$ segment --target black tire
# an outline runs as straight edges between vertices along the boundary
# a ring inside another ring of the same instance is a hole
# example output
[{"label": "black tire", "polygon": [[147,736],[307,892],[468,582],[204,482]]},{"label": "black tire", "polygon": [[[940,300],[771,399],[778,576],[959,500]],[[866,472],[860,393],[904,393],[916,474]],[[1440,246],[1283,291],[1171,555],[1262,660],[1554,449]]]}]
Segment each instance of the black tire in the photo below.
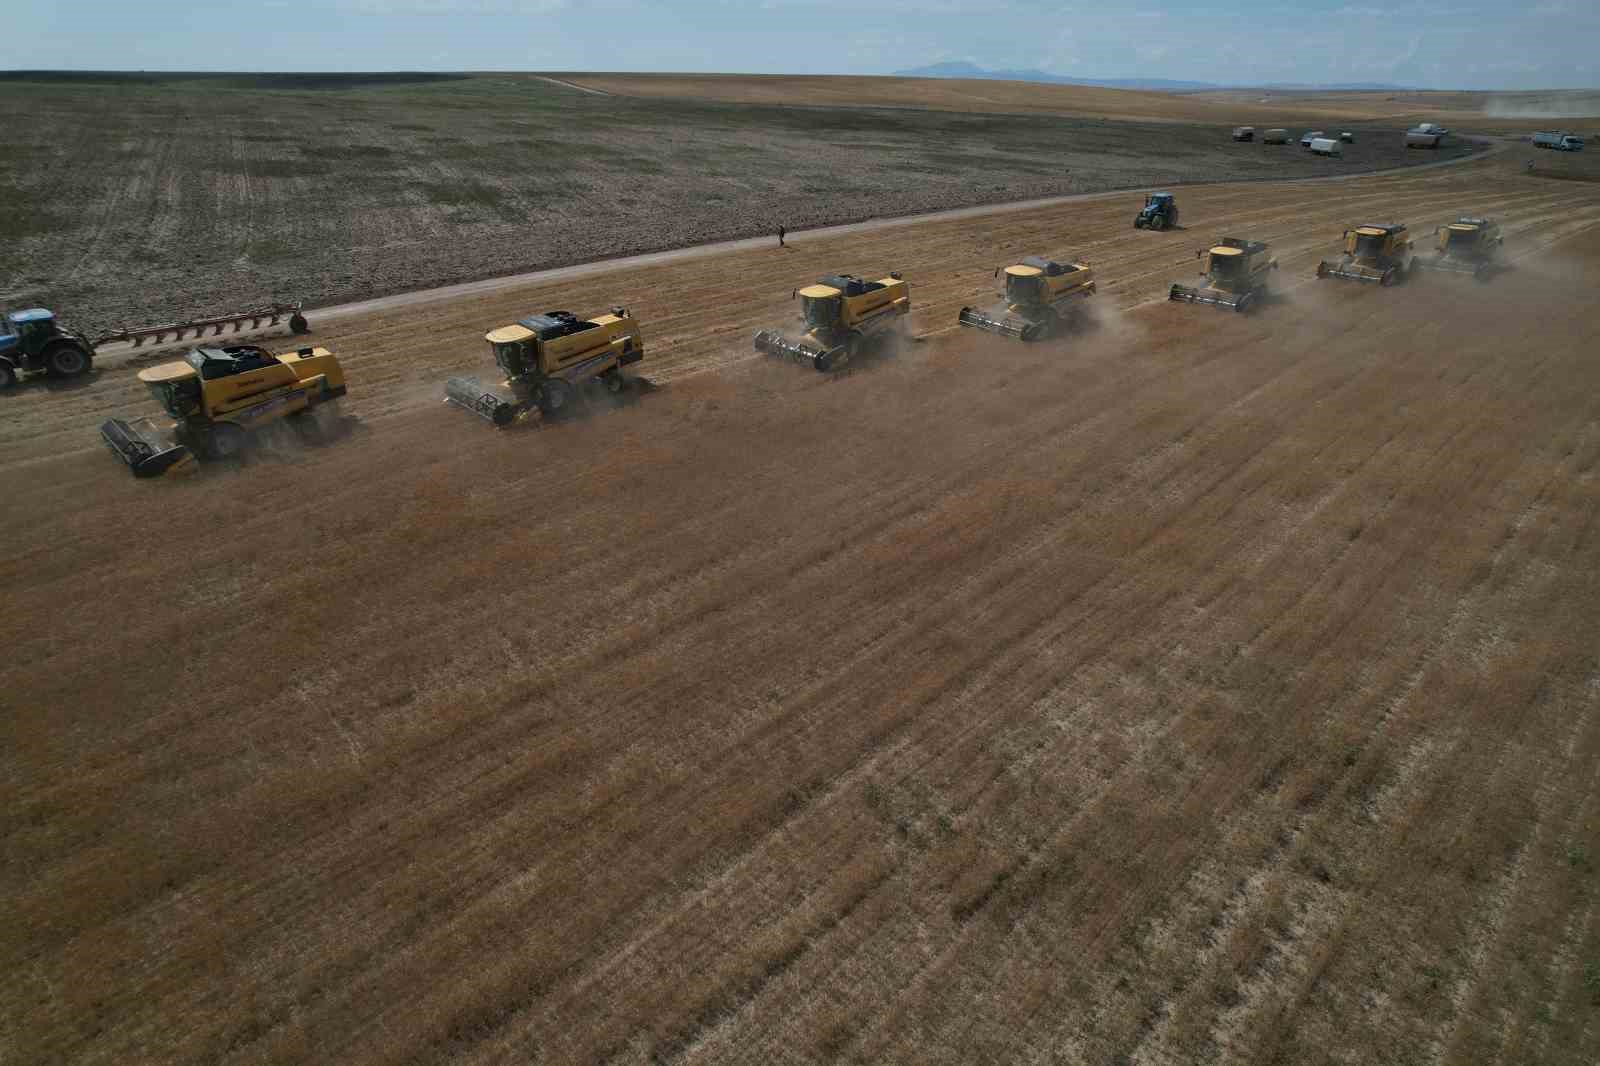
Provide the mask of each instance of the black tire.
[{"label": "black tire", "polygon": [[1145,228],[1146,221],[1141,214],[1141,216],[1136,216],[1134,223],[1134,227],[1137,229],[1141,229]]},{"label": "black tire", "polygon": [[573,399],[573,390],[567,382],[556,379],[545,381],[539,392],[538,406],[544,416],[553,417],[570,407]]},{"label": "black tire", "polygon": [[211,427],[206,439],[206,453],[211,459],[222,460],[236,458],[244,452],[247,442],[245,431],[234,423],[222,422]]},{"label": "black tire", "polygon": [[621,394],[624,389],[625,383],[623,376],[618,368],[613,368],[601,375],[601,382],[608,394],[614,396]]},{"label": "black tire", "polygon": [[85,375],[93,365],[89,352],[74,344],[57,344],[44,352],[44,359],[48,373],[56,377],[67,378]]},{"label": "black tire", "polygon": [[293,334],[298,335],[303,335],[310,332],[309,324],[303,314],[296,312],[289,320],[289,326]]},{"label": "black tire", "polygon": [[17,375],[15,370],[9,362],[0,361],[0,392],[9,390],[17,384]]}]

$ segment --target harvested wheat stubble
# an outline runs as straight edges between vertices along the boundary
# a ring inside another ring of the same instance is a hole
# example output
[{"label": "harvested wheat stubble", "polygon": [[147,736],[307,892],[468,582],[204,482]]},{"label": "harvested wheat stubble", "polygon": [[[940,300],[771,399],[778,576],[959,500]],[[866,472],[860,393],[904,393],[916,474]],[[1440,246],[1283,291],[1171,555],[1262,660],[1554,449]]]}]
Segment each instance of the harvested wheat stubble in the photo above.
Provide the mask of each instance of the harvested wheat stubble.
[{"label": "harvested wheat stubble", "polygon": [[[1594,611],[1600,424],[1587,297],[1600,277],[1600,197],[1523,176],[1513,159],[1322,189],[1213,189],[1185,201],[1191,239],[1135,239],[1114,203],[891,230],[788,253],[752,252],[343,321],[317,338],[345,356],[361,430],[329,447],[266,454],[177,483],[135,484],[92,441],[98,419],[144,407],[130,368],[104,372],[90,389],[21,389],[0,466],[12,654],[0,668],[7,734],[0,750],[9,936],[0,939],[2,1050],[24,1061],[1067,1062],[1594,1061],[1593,971],[1600,622]],[[481,330],[528,306],[599,306],[634,293],[664,387],[626,408],[527,432],[497,433],[437,401],[447,373],[488,371]],[[839,265],[904,268],[915,287],[917,344],[835,381],[748,356],[749,334],[792,313],[788,279]],[[1344,224],[1391,208],[1415,226],[1471,207],[1504,218],[1518,268],[1492,286],[1439,279],[1392,291],[1308,280]],[[992,258],[1085,248],[1105,280],[1101,330],[1043,347],[1006,346],[952,330],[957,308],[990,289]],[[1283,260],[1283,297],[1253,317],[1150,301],[1215,231],[1268,236]]]}]

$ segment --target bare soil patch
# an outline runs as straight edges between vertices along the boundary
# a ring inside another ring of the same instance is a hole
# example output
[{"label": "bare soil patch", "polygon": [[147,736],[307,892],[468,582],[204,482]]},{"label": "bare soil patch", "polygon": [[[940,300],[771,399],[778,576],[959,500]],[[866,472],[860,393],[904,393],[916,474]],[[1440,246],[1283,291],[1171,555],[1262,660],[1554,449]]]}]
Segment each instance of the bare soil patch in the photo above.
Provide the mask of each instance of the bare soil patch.
[{"label": "bare soil patch", "polygon": [[[7,399],[0,462],[9,653],[0,667],[0,888],[10,908],[0,951],[0,1054],[27,1062],[1291,1062],[1378,1061],[1591,1063],[1599,1057],[1593,874],[1600,848],[1599,406],[1590,297],[1600,279],[1600,196],[1587,184],[1539,182],[1495,160],[1307,190],[1270,184],[1194,191],[1187,234],[1134,234],[1115,204],[955,221],[626,272],[345,321],[317,335],[347,358],[355,429],[342,440],[158,485],[134,483],[92,438],[101,417],[147,409],[130,370],[73,390],[29,389]],[[599,307],[618,294],[640,308],[661,386],[622,410],[501,434],[438,402],[447,373],[488,371],[482,329],[530,306]],[[913,280],[916,343],[838,380],[753,358],[750,334],[793,313],[788,289],[823,269],[897,267]],[[1309,279],[1347,221],[1400,217],[1419,228],[1465,209],[1500,215],[1518,268],[1492,286],[1441,277],[1391,291]],[[990,291],[994,262],[1082,248],[1104,278],[1099,331],[1030,349],[956,333],[956,308]],[[1284,260],[1280,300],[1242,317],[1159,300],[1216,231],[1268,237]]]}]

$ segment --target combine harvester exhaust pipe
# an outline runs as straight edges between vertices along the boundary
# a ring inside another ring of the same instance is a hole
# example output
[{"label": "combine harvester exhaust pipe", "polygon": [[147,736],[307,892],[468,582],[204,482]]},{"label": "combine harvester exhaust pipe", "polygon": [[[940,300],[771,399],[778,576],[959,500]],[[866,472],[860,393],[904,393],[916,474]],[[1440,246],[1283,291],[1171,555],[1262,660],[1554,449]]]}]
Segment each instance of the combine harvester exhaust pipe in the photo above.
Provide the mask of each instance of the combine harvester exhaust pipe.
[{"label": "combine harvester exhaust pipe", "polygon": [[754,337],[754,349],[772,357],[788,359],[798,364],[810,366],[822,373],[829,370],[836,356],[843,348],[836,348],[826,351],[819,351],[802,344],[788,341],[773,330],[761,330]]},{"label": "combine harvester exhaust pipe", "polygon": [[165,441],[149,418],[130,421],[111,419],[101,425],[102,438],[113,453],[127,465],[135,477],[144,478],[159,476],[191,465],[195,457],[187,446]]},{"label": "combine harvester exhaust pipe", "polygon": [[497,427],[505,427],[515,421],[522,411],[521,406],[492,389],[487,388],[475,378],[454,377],[447,380],[445,387],[446,401],[480,417]]},{"label": "combine harvester exhaust pipe", "polygon": [[978,329],[1013,339],[1029,342],[1039,339],[1043,332],[1042,328],[1034,324],[1008,318],[995,318],[973,307],[962,307],[958,320],[960,326]]}]

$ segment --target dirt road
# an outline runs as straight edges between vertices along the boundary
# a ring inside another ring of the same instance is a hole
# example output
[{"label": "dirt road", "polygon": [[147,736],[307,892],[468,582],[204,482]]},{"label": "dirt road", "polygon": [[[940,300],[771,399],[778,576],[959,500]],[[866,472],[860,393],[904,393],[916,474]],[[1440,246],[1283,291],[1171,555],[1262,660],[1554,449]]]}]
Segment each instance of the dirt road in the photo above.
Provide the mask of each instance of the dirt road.
[{"label": "dirt road", "polygon": [[[29,388],[8,399],[0,474],[9,645],[0,761],[7,935],[0,939],[0,1056],[36,1062],[1066,1062],[1595,1061],[1600,1042],[1587,975],[1600,953],[1591,882],[1600,847],[1600,616],[1596,615],[1600,441],[1591,296],[1600,277],[1600,189],[1527,177],[1513,160],[1304,190],[1262,184],[1186,195],[1186,233],[1134,233],[1123,204],[1090,202],[640,267],[461,302],[338,319],[317,337],[346,357],[355,425],[343,440],[159,485],[133,483],[93,440],[99,419],[146,409],[128,369],[78,389]],[[530,431],[498,433],[437,401],[445,375],[486,369],[482,330],[533,308],[629,303],[645,322],[656,389],[626,407]],[[750,334],[793,313],[790,288],[833,269],[904,271],[914,284],[916,344],[838,380],[753,358]],[[1441,277],[1395,291],[1305,281],[1344,223],[1398,217],[1423,230],[1463,209],[1499,215],[1519,268],[1491,287]],[[1102,327],[1058,346],[1008,347],[950,329],[960,305],[985,297],[997,262],[1074,251],[1101,270]],[[1273,241],[1286,293],[1258,316],[1152,302],[1223,232]]]}]

